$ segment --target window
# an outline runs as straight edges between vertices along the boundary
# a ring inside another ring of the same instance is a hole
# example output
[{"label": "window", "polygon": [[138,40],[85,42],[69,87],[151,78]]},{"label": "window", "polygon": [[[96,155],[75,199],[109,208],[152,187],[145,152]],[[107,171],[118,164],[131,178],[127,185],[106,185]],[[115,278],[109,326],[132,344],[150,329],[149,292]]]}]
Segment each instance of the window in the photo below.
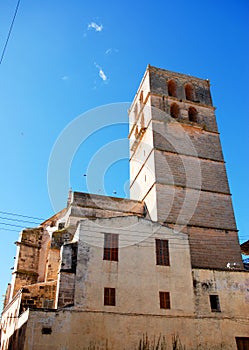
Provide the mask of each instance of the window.
[{"label": "window", "polygon": [[136,117],[138,113],[138,109],[137,102],[134,107],[134,113],[135,117]]},{"label": "window", "polygon": [[186,84],[185,87],[185,95],[187,100],[194,101],[194,93],[193,88],[191,84]]},{"label": "window", "polygon": [[170,294],[171,293],[167,292],[160,291],[159,294],[160,304],[160,308],[163,309],[170,309]]},{"label": "window", "polygon": [[65,223],[64,222],[60,222],[58,225],[58,230],[62,230],[65,226]]},{"label": "window", "polygon": [[106,260],[114,261],[118,261],[118,234],[114,234],[106,233],[104,237],[104,252],[103,259]]},{"label": "window", "polygon": [[168,95],[173,97],[177,97],[176,88],[176,84],[174,80],[170,80],[168,83]]},{"label": "window", "polygon": [[169,258],[168,240],[156,239],[156,261],[157,265],[161,265],[168,266],[170,265]]},{"label": "window", "polygon": [[135,137],[137,137],[139,133],[138,126],[136,126],[135,131]]},{"label": "window", "polygon": [[140,104],[143,104],[143,91],[141,91],[139,99],[140,100]]},{"label": "window", "polygon": [[48,334],[48,335],[52,333],[52,328],[50,327],[42,327],[42,334]]},{"label": "window", "polygon": [[249,338],[247,337],[236,337],[236,341],[237,347],[238,350],[248,350],[249,348]]},{"label": "window", "polygon": [[174,104],[171,104],[170,109],[170,114],[172,118],[178,118],[179,116],[179,110],[180,112],[179,107],[176,103],[172,103]]},{"label": "window", "polygon": [[197,117],[198,113],[196,109],[193,107],[189,107],[188,113],[189,119],[189,121],[196,122],[197,122]]},{"label": "window", "polygon": [[142,113],[141,116],[141,120],[140,125],[141,123],[141,128],[144,128],[144,113]]},{"label": "window", "polygon": [[115,306],[115,288],[104,288],[104,305],[113,306]]},{"label": "window", "polygon": [[209,295],[210,301],[211,311],[214,312],[218,312],[222,311],[220,309],[219,296],[217,295]]}]

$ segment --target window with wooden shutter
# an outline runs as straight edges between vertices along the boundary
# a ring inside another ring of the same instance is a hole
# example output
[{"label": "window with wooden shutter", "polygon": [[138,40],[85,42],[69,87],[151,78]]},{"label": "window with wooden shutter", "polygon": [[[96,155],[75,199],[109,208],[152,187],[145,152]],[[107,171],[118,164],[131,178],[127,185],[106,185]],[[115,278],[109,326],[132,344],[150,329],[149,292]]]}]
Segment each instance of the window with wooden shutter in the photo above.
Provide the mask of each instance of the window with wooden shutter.
[{"label": "window with wooden shutter", "polygon": [[106,233],[104,237],[104,252],[103,259],[106,260],[114,261],[118,261],[118,234],[114,234]]},{"label": "window with wooden shutter", "polygon": [[161,291],[159,292],[160,304],[160,308],[163,309],[170,309],[170,294],[169,292],[165,292]]},{"label": "window with wooden shutter", "polygon": [[104,305],[115,306],[116,302],[115,304],[115,288],[104,288]]},{"label": "window with wooden shutter", "polygon": [[249,348],[249,338],[247,337],[236,337],[236,341],[237,349],[240,350],[248,350]]},{"label": "window with wooden shutter", "polygon": [[168,240],[156,239],[156,261],[157,265],[161,265],[168,266],[170,265],[169,255]]}]

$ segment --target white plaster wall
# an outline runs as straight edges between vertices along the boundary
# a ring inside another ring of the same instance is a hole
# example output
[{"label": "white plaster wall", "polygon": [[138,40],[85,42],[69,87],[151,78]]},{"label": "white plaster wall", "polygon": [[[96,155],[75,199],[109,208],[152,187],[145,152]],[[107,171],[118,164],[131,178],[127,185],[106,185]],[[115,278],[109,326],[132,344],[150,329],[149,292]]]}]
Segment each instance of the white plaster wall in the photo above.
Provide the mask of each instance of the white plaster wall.
[{"label": "white plaster wall", "polygon": [[[75,303],[78,308],[97,311],[163,315],[193,315],[194,310],[192,281],[188,239],[187,234],[174,234],[172,230],[147,220],[134,217],[103,219],[82,222],[80,228],[78,259],[75,292]],[[119,234],[119,262],[103,260],[104,233],[114,233]],[[156,266],[155,238],[169,239],[170,261],[170,266]],[[116,288],[116,306],[103,306],[104,287]],[[159,291],[170,291],[172,308],[168,310],[160,309],[159,300]]]}]

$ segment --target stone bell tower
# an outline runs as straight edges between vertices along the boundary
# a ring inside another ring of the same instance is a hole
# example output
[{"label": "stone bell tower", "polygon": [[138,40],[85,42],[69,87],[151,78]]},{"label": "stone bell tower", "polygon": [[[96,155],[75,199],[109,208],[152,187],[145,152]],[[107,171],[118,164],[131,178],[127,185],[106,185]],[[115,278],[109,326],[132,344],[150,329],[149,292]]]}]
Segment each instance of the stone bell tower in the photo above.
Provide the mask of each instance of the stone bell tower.
[{"label": "stone bell tower", "polygon": [[186,75],[148,66],[140,85],[129,112],[130,134],[130,199],[143,200],[150,214],[151,220],[163,223],[177,231],[181,231],[189,235],[192,263],[192,267],[226,269],[228,263],[235,263],[236,268],[243,268],[231,198],[215,115],[215,109],[212,104],[209,81]]}]

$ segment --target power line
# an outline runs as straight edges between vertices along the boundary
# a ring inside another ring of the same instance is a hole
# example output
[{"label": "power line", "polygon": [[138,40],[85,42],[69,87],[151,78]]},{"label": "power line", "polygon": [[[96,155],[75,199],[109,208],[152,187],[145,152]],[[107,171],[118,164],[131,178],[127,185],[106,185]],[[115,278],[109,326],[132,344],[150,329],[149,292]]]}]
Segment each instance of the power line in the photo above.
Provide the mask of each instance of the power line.
[{"label": "power line", "polygon": [[37,222],[19,219],[9,218],[0,216],[0,219],[6,220],[14,222],[20,222],[27,223],[36,224],[40,224]]},{"label": "power line", "polygon": [[12,224],[0,222],[1,225],[5,225],[10,226],[23,228],[23,226],[19,225]]},{"label": "power line", "polygon": [[15,230],[6,228],[0,227],[0,231],[9,231],[16,232],[20,232],[20,230]]},{"label": "power line", "polygon": [[21,217],[28,218],[36,220],[40,220],[43,221],[46,219],[42,218],[35,217],[24,215],[18,214],[9,212],[1,211],[0,212],[1,214],[5,214],[8,215]]},{"label": "power line", "polygon": [[20,2],[20,0],[18,0],[15,11],[9,30],[5,43],[2,53],[0,61],[0,65],[2,63],[4,56],[8,43],[13,27],[15,20],[18,10]]}]

